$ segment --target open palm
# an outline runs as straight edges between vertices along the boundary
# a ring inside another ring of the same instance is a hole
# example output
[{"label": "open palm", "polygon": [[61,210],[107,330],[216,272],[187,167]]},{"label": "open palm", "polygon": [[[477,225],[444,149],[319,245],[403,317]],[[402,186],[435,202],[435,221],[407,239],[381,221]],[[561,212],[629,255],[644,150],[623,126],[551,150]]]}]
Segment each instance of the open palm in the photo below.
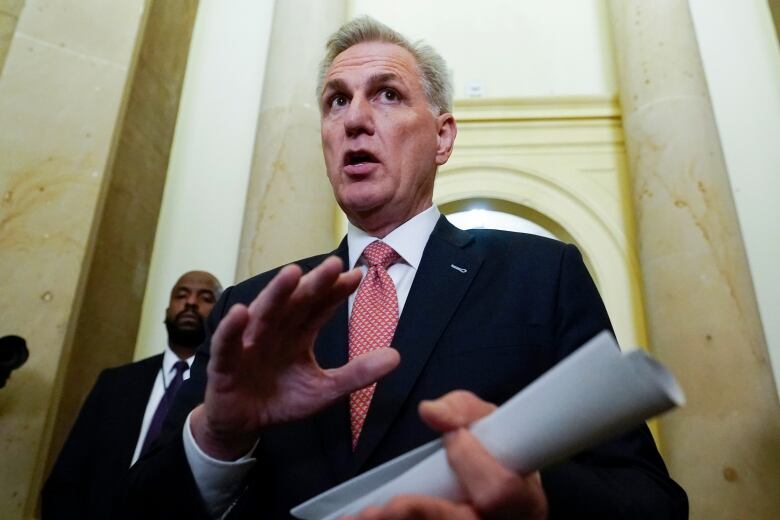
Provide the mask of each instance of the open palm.
[{"label": "open palm", "polygon": [[283,268],[248,307],[238,304],[232,307],[216,329],[212,340],[205,400],[193,413],[191,424],[196,443],[208,454],[221,460],[232,460],[246,453],[265,427],[306,417],[326,407],[344,395],[375,382],[398,365],[399,354],[392,349],[380,349],[355,359],[340,368],[324,370],[317,364],[313,354],[314,341],[319,330],[339,305],[360,283],[359,269],[343,273],[341,260],[331,257],[304,276],[298,266],[292,265]]}]

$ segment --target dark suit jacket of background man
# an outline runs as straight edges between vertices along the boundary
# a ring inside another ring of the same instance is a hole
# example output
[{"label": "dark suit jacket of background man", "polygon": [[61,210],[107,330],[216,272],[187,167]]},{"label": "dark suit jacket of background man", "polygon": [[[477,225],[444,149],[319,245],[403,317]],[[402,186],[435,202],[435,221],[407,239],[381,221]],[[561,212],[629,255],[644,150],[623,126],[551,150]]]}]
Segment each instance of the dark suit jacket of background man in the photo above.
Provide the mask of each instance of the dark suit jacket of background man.
[{"label": "dark suit jacket of background man", "polygon": [[[606,311],[576,247],[529,235],[487,230],[461,232],[442,217],[429,239],[402,314],[392,344],[401,354],[401,365],[378,383],[356,451],[351,453],[348,402],[347,398],[317,416],[264,431],[255,455],[258,459],[231,517],[287,519],[289,508],[327,489],[436,437],[420,420],[416,408],[420,400],[436,398],[454,389],[469,389],[488,402],[504,402],[597,333],[610,326]],[[551,517],[563,518],[599,515],[603,518],[679,518],[688,516],[685,492],[670,479],[646,426],[638,429],[542,472],[542,481],[551,505]],[[131,470],[122,510],[130,516],[201,517],[204,513],[183,449],[180,430],[188,411],[204,399],[206,351],[197,354],[189,383],[182,388],[168,426],[167,439]],[[347,362],[347,306],[345,302],[321,331],[315,346],[315,355],[323,368],[337,367]],[[209,318],[210,331],[233,304],[251,302],[277,271],[259,275],[225,291]],[[181,486],[177,501],[165,496],[163,483],[175,481]],[[327,256],[321,255],[298,262],[309,271]],[[348,262],[346,239],[334,253]],[[152,503],[163,504],[160,509],[147,507]]]},{"label": "dark suit jacket of background man", "polygon": [[144,415],[156,377],[162,366],[163,355],[161,354],[134,363],[104,370],[99,376],[95,385],[88,396],[48,479],[44,487],[42,497],[43,517],[47,520],[51,518],[109,518],[112,500],[128,469],[135,451]]}]

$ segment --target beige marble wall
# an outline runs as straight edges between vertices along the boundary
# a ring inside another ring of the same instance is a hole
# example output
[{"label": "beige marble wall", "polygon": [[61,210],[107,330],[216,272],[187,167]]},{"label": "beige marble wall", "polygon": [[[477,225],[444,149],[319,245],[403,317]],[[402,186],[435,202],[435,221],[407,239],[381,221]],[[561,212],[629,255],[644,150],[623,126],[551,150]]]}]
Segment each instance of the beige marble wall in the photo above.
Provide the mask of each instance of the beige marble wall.
[{"label": "beige marble wall", "polygon": [[639,255],[645,289],[648,332],[652,350],[674,370],[686,392],[689,404],[662,420],[665,454],[672,473],[689,493],[693,518],[780,518],[780,494],[776,493],[780,475],[780,413],[737,218],[687,3],[679,0],[615,0],[611,2],[625,131],[637,219]]},{"label": "beige marble wall", "polygon": [[10,46],[14,31],[21,11],[24,4],[24,0],[0,0],[0,71],[2,71],[3,65]]},{"label": "beige marble wall", "polygon": [[315,92],[318,64],[324,52],[324,42],[346,19],[346,2],[339,0],[327,2],[311,2],[304,0],[288,0],[276,3],[254,155],[247,198],[236,277],[241,280],[272,267],[309,255],[333,249],[334,201],[326,175],[322,157],[319,127],[319,113]]},{"label": "beige marble wall", "polygon": [[[46,474],[60,450],[85,397],[102,369],[132,361],[155,233],[189,49],[189,44],[199,0],[176,1],[151,0],[137,64],[134,71],[124,120],[119,135],[103,210],[100,217],[92,262],[89,268],[85,290],[63,383],[63,391],[56,411]],[[162,315],[158,320],[161,328]]]},{"label": "beige marble wall", "polygon": [[26,338],[31,353],[27,364],[15,372],[0,394],[0,517],[9,519],[33,516],[37,499],[37,485],[43,472],[52,422],[46,418],[55,397],[61,392],[62,362],[67,359],[91,249],[92,237],[96,228],[95,214],[101,206],[115,134],[123,109],[126,89],[144,16],[146,1],[105,2],[101,0],[61,1],[27,0],[21,12],[0,80],[0,199],[0,286],[5,297],[0,300],[0,334],[16,333]]}]

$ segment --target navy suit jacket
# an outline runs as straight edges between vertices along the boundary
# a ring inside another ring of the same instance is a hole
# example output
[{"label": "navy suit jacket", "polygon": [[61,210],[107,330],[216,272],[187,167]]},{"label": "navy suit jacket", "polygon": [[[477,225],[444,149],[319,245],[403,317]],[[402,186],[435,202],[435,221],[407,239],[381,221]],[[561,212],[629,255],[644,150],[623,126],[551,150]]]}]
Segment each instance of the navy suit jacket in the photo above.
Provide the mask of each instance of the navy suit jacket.
[{"label": "navy suit jacket", "polygon": [[163,355],[157,355],[134,363],[102,371],[89,394],[45,484],[42,494],[42,515],[45,520],[61,518],[65,519],[76,518],[103,519],[109,517],[113,499],[121,485],[128,470],[137,444],[143,418],[155,379],[162,365]]},{"label": "navy suit jacket", "polygon": [[[347,398],[316,416],[264,431],[256,451],[257,463],[235,505],[230,517],[287,518],[291,507],[327,489],[437,437],[419,418],[416,405],[423,399],[434,399],[454,389],[468,389],[489,402],[504,402],[601,330],[611,328],[605,308],[575,246],[529,235],[488,230],[460,231],[442,217],[429,239],[391,344],[401,353],[401,365],[378,383],[356,450],[351,450]],[[669,477],[646,426],[640,428],[541,473],[553,517],[596,515],[606,518],[679,518],[687,516],[686,494]],[[165,500],[155,491],[172,478],[182,485],[177,503],[167,500],[168,514],[203,515],[202,506],[184,455],[180,429],[188,412],[204,398],[206,348],[196,358],[190,380],[177,397],[177,408],[170,415],[168,442],[162,443],[131,472],[123,509],[133,515],[153,515],[157,512],[142,507],[154,500]],[[339,367],[347,362],[347,307],[345,302],[320,332],[315,345],[315,356],[323,368]],[[211,330],[234,303],[250,303],[277,271],[259,275],[225,291],[209,319]],[[322,255],[298,262],[307,271],[327,257]],[[346,239],[333,254],[348,259]]]}]

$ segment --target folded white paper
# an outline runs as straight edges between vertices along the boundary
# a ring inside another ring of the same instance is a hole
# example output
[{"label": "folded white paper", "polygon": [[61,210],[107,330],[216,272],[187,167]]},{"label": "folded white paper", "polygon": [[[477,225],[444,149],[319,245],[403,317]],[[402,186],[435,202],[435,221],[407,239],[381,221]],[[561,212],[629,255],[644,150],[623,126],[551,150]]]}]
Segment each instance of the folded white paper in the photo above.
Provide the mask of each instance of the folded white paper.
[{"label": "folded white paper", "polygon": [[[520,473],[530,473],[554,463],[636,426],[644,420],[684,403],[684,395],[674,378],[664,367],[639,350],[621,353],[610,333],[605,331],[595,337],[489,415],[471,425],[470,430],[496,459],[509,468]],[[292,515],[304,520],[329,520],[356,513],[369,506],[380,506],[396,496],[409,493],[433,495],[452,500],[462,500],[463,493],[448,463],[440,439],[422,446],[315,497],[291,510]]]}]

